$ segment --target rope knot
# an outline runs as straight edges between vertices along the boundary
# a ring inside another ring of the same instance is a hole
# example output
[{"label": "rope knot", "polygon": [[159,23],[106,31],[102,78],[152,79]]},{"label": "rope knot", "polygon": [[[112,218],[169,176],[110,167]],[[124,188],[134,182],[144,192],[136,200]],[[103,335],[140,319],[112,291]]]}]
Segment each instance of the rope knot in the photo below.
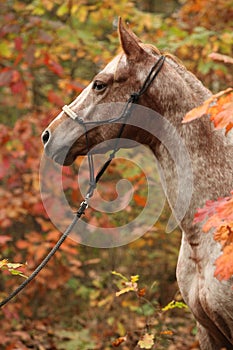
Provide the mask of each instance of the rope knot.
[{"label": "rope knot", "polygon": [[78,117],[76,120],[80,125],[84,125],[84,120],[82,118]]},{"label": "rope knot", "polygon": [[138,102],[140,95],[140,93],[136,92],[135,92],[131,94],[130,98],[133,103],[134,103]]}]

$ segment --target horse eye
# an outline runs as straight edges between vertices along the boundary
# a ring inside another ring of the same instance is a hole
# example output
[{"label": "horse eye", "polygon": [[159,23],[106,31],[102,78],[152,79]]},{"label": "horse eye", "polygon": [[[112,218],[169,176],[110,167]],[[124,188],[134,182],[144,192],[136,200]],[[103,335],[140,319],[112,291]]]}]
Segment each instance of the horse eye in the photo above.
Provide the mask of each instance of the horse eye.
[{"label": "horse eye", "polygon": [[97,91],[99,92],[105,90],[107,86],[108,85],[100,81],[96,80],[97,81],[94,81],[92,88],[92,89]]}]

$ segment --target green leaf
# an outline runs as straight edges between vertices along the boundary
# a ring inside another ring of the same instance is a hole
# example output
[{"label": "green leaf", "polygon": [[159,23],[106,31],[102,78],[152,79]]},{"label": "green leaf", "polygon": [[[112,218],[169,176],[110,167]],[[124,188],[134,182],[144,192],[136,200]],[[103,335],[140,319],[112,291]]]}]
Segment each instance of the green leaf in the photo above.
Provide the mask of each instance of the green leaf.
[{"label": "green leaf", "polygon": [[198,65],[198,70],[203,74],[208,74],[213,67],[214,63],[213,65],[213,62],[205,62],[201,60]]},{"label": "green leaf", "polygon": [[13,275],[17,275],[23,277],[27,279],[27,276],[22,273],[21,271],[17,270],[9,269],[9,272]]},{"label": "green leaf", "polygon": [[58,9],[56,13],[57,13],[57,15],[62,17],[63,16],[68,13],[68,7],[66,3],[63,3]]},{"label": "green leaf", "polygon": [[139,308],[136,308],[138,309],[134,311],[136,311],[138,315],[141,315],[145,317],[149,317],[154,315],[155,313],[156,308],[154,307],[155,306],[149,303],[144,303],[146,304],[142,304]]},{"label": "green leaf", "polygon": [[188,307],[185,303],[181,302],[179,302],[172,300],[174,301],[172,301],[163,308],[162,307],[162,311],[166,311],[176,308],[183,309],[183,308],[187,309]]},{"label": "green leaf", "polygon": [[89,331],[85,329],[78,331],[70,331],[60,330],[58,334],[56,335],[60,338],[59,340],[56,344],[57,348],[63,350],[65,349],[68,350],[80,349],[85,350],[92,350],[96,349],[96,345],[94,341],[91,339]]},{"label": "green leaf", "polygon": [[45,11],[45,9],[42,4],[37,4],[39,5],[35,7],[34,8],[32,4],[32,14],[35,15],[41,16],[44,15]]},{"label": "green leaf", "polygon": [[128,279],[123,275],[122,274],[115,271],[112,271],[111,273],[116,276],[117,276],[127,282],[128,282]]}]

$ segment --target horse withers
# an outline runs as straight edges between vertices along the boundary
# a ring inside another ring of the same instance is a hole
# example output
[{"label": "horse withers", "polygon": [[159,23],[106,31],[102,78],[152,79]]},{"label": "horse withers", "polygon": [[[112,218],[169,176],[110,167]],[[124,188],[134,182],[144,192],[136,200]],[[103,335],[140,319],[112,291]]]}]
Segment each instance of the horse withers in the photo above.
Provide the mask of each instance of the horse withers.
[{"label": "horse withers", "polygon": [[[221,253],[221,246],[214,240],[212,232],[204,234],[199,224],[193,225],[194,212],[204,205],[207,200],[214,199],[228,195],[232,189],[233,168],[232,170],[233,149],[232,145],[220,132],[214,131],[209,120],[204,118],[188,124],[182,124],[183,117],[191,109],[201,104],[211,96],[211,92],[174,57],[167,55],[165,61],[157,77],[140,98],[137,103],[158,113],[167,121],[174,126],[189,154],[192,166],[193,190],[189,207],[179,224],[182,230],[182,239],[177,268],[177,280],[183,297],[197,321],[200,346],[202,350],[208,350],[233,349],[233,298],[232,281],[219,281],[214,276],[215,262]],[[101,118],[105,120],[106,116],[97,111],[100,104],[124,102],[128,101],[131,93],[140,90],[153,65],[162,56],[157,48],[143,43],[119,19],[119,34],[122,50],[94,79],[80,95],[68,107],[78,116],[81,112],[82,121],[98,120],[98,125],[84,133],[82,124],[78,123],[63,111],[53,120],[43,134],[42,138],[46,154],[56,162],[69,166],[80,155],[86,155],[89,150],[107,140],[115,139],[119,133],[120,122],[110,125],[105,123],[101,124]],[[147,145],[155,155],[162,173],[162,181],[165,185],[165,191],[168,201],[176,216],[176,208],[174,194],[177,184],[177,175],[174,160],[166,147],[151,134],[145,135],[145,130],[135,128],[129,124],[124,128],[123,134],[124,138],[128,138]],[[185,201],[186,187],[181,192],[181,200]]]}]

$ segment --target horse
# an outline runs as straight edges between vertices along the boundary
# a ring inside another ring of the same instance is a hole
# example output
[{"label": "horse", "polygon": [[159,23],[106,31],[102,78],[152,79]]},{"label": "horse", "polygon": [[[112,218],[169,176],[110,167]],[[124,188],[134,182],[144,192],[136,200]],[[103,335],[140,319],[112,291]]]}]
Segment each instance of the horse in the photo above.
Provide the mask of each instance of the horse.
[{"label": "horse", "polygon": [[[158,74],[144,93],[139,96],[137,101],[139,105],[157,112],[166,120],[173,125],[185,145],[191,160],[193,176],[193,190],[191,200],[186,212],[179,224],[182,231],[182,237],[177,266],[177,280],[183,299],[189,307],[197,322],[200,349],[208,350],[233,349],[233,299],[232,280],[226,281],[220,281],[214,277],[215,262],[221,253],[221,246],[213,239],[213,232],[203,233],[200,224],[193,224],[193,220],[196,210],[204,205],[207,200],[212,200],[229,195],[232,188],[233,172],[232,168],[233,150],[232,143],[220,132],[215,130],[207,116],[186,124],[181,122],[188,111],[200,105],[213,94],[176,58],[169,54],[165,54],[165,58]],[[67,110],[63,110],[49,125],[43,133],[42,138],[46,155],[58,163],[65,165],[71,165],[78,155],[87,155],[88,149],[86,143],[88,135],[89,150],[104,141],[118,138],[121,122],[112,124],[100,123],[106,117],[100,113],[95,114],[95,110],[99,105],[107,103],[127,102],[132,92],[141,88],[152,67],[161,57],[161,52],[154,46],[142,43],[140,39],[119,19],[118,30],[121,47],[121,51],[106,66],[68,107],[76,115],[82,112],[82,119],[79,124],[72,120]],[[165,193],[171,208],[175,211],[174,192],[177,185],[177,175],[175,169],[174,162],[167,148],[156,137],[145,135],[145,131],[126,125],[122,133],[123,138],[133,139],[148,146],[155,156],[161,169]],[[92,121],[95,116],[98,120],[96,127],[86,131],[84,136],[82,122],[86,120]],[[185,196],[186,188],[180,194]]]}]

